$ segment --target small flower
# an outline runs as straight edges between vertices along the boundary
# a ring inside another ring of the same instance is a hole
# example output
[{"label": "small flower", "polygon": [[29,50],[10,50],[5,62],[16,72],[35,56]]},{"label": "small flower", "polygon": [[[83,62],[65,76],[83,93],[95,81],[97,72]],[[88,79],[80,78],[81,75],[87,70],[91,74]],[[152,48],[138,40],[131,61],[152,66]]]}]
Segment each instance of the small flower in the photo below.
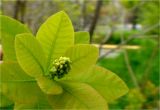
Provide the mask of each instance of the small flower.
[{"label": "small flower", "polygon": [[54,80],[55,76],[56,77],[59,79],[63,77],[64,77],[65,74],[68,74],[69,70],[70,72],[71,67],[71,63],[70,58],[66,57],[60,57],[59,59],[55,59],[50,69],[50,74],[48,76],[49,78]]}]

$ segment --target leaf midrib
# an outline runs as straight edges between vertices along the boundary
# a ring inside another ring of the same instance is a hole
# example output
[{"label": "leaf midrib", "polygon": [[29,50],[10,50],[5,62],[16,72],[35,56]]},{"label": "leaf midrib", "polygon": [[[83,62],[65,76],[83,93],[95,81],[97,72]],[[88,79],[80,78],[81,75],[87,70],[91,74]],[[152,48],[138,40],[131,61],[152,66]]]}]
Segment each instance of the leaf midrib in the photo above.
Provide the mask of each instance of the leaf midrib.
[{"label": "leaf midrib", "polygon": [[[98,92],[97,89],[98,88],[96,88],[90,83],[86,81],[82,81],[81,83],[83,83],[87,85],[92,87],[92,89],[93,89],[97,92]],[[68,93],[72,95],[73,94],[68,91],[67,90],[63,85],[63,89],[67,91]],[[99,95],[105,99],[105,97],[103,95],[99,94]],[[74,82],[78,80],[72,80]],[[71,81],[69,80],[63,80],[66,81]],[[75,98],[77,97],[73,95]],[[86,106],[84,103],[83,104]],[[62,84],[62,83],[61,82],[61,84]],[[98,86],[99,86],[99,85],[98,84]],[[103,85],[103,87],[104,87],[104,86]],[[81,101],[80,100],[80,102],[81,102]],[[89,107],[88,106],[88,108],[89,108]]]},{"label": "leaf midrib", "polygon": [[76,99],[81,103],[87,107],[89,110],[89,107],[84,103],[82,102],[84,101],[82,101],[77,97],[70,92],[70,91],[66,89],[67,88],[63,86],[63,89],[72,96],[76,98],[74,99]]},{"label": "leaf midrib", "polygon": [[50,67],[50,63],[51,63],[53,59],[51,59],[55,46],[55,43],[58,37],[59,36],[56,36],[60,29],[61,25],[62,18],[62,14],[61,13],[60,21],[55,35],[55,40],[54,38],[49,52],[49,53],[47,61],[47,67],[48,67],[46,71],[48,73]]},{"label": "leaf midrib", "polygon": [[20,39],[19,41],[22,45],[29,53],[35,60],[38,64],[42,71],[43,74],[44,72],[44,70],[40,62],[39,61],[33,54],[25,45],[24,43],[23,45],[23,41],[22,43]]}]

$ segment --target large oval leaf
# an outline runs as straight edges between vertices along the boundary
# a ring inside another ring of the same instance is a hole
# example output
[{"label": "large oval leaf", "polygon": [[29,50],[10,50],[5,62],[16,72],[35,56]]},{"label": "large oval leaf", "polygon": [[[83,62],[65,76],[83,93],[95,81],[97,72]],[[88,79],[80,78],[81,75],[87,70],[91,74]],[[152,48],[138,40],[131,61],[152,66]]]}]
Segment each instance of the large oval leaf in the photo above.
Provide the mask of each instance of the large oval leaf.
[{"label": "large oval leaf", "polygon": [[41,26],[37,33],[36,37],[41,44],[44,49],[45,53],[47,56],[47,66],[49,70],[49,67],[53,61],[55,59],[63,55],[68,48],[74,44],[74,30],[72,26],[72,24],[69,18],[65,12],[61,11],[48,18]]},{"label": "large oval leaf", "polygon": [[82,72],[86,71],[92,66],[96,63],[99,52],[98,54],[98,48],[95,47],[95,46],[84,44],[78,44],[80,45],[76,45],[67,50],[65,56],[70,58],[71,62],[72,61],[71,65],[71,69],[68,75],[72,77],[74,77],[74,76],[79,74],[80,73],[84,73]]},{"label": "large oval leaf", "polygon": [[30,33],[29,29],[24,25],[17,21],[13,19],[3,15],[0,15],[0,23],[1,21],[0,31],[2,39],[2,43],[3,47],[2,45],[4,55],[3,60],[4,62],[4,60],[7,61],[16,61],[16,58],[14,45],[15,37],[17,34],[26,33]]},{"label": "large oval leaf", "polygon": [[95,90],[86,84],[82,83],[74,82],[64,81],[60,83],[63,85],[64,92],[62,94],[58,95],[53,95],[48,97],[50,103],[53,107],[55,109],[78,109],[87,110],[85,109],[94,110],[107,110],[107,103],[103,98],[102,96],[98,94]]},{"label": "large oval leaf", "polygon": [[24,33],[26,34],[21,34],[17,35],[15,40],[15,44],[17,59],[20,65],[24,70],[25,72],[31,76],[35,77],[39,77],[43,75],[45,70],[46,64],[46,59],[42,49],[39,43],[36,39],[32,34],[28,34]]},{"label": "large oval leaf", "polygon": [[1,89],[2,93],[8,97],[8,98],[14,102],[14,109],[20,109],[18,110],[27,109],[51,109],[50,105],[49,105],[45,95],[38,86],[35,79],[34,78],[29,76],[22,70],[18,64],[19,63],[11,62],[6,62],[0,65],[1,71],[0,73],[1,77],[0,84],[1,82]]},{"label": "large oval leaf", "polygon": [[78,31],[80,32],[75,32],[75,39],[74,40],[75,44],[89,44],[90,38],[90,36],[88,32],[82,31]]},{"label": "large oval leaf", "polygon": [[94,66],[88,73],[81,74],[77,77],[75,79],[81,82],[89,84],[91,86],[105,98],[107,102],[111,102],[116,99],[125,94],[128,92],[128,88],[122,79],[121,79],[114,73],[108,70],[98,66]]},{"label": "large oval leaf", "polygon": [[62,88],[57,82],[47,78],[48,77],[39,77],[37,78],[38,84],[39,86],[44,93],[49,94],[55,95],[60,94],[64,91],[63,90]]}]

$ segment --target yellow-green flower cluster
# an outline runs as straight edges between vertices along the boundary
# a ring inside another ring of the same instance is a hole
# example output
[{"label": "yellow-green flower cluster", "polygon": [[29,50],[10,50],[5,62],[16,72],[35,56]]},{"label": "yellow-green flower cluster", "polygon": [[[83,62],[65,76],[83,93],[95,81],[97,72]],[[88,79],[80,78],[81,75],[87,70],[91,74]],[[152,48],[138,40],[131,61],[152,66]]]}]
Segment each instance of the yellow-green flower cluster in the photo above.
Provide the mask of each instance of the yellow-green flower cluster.
[{"label": "yellow-green flower cluster", "polygon": [[61,78],[70,71],[71,67],[71,62],[70,58],[66,57],[60,57],[60,58],[55,60],[53,63],[53,65],[51,69],[50,70],[50,76],[53,80],[56,76],[59,80]]}]

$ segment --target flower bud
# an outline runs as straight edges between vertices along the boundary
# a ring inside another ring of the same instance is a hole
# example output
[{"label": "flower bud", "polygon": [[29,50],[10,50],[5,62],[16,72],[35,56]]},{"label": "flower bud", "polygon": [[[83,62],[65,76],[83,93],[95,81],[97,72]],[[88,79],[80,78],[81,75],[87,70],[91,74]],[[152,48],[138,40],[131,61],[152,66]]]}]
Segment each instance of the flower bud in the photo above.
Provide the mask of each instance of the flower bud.
[{"label": "flower bud", "polygon": [[67,75],[70,70],[71,68],[71,63],[70,58],[65,57],[61,57],[58,59],[54,60],[53,64],[52,62],[52,67],[50,69],[50,73],[49,77],[50,75],[53,80],[56,76],[58,79],[65,77],[64,76],[66,73]]}]

